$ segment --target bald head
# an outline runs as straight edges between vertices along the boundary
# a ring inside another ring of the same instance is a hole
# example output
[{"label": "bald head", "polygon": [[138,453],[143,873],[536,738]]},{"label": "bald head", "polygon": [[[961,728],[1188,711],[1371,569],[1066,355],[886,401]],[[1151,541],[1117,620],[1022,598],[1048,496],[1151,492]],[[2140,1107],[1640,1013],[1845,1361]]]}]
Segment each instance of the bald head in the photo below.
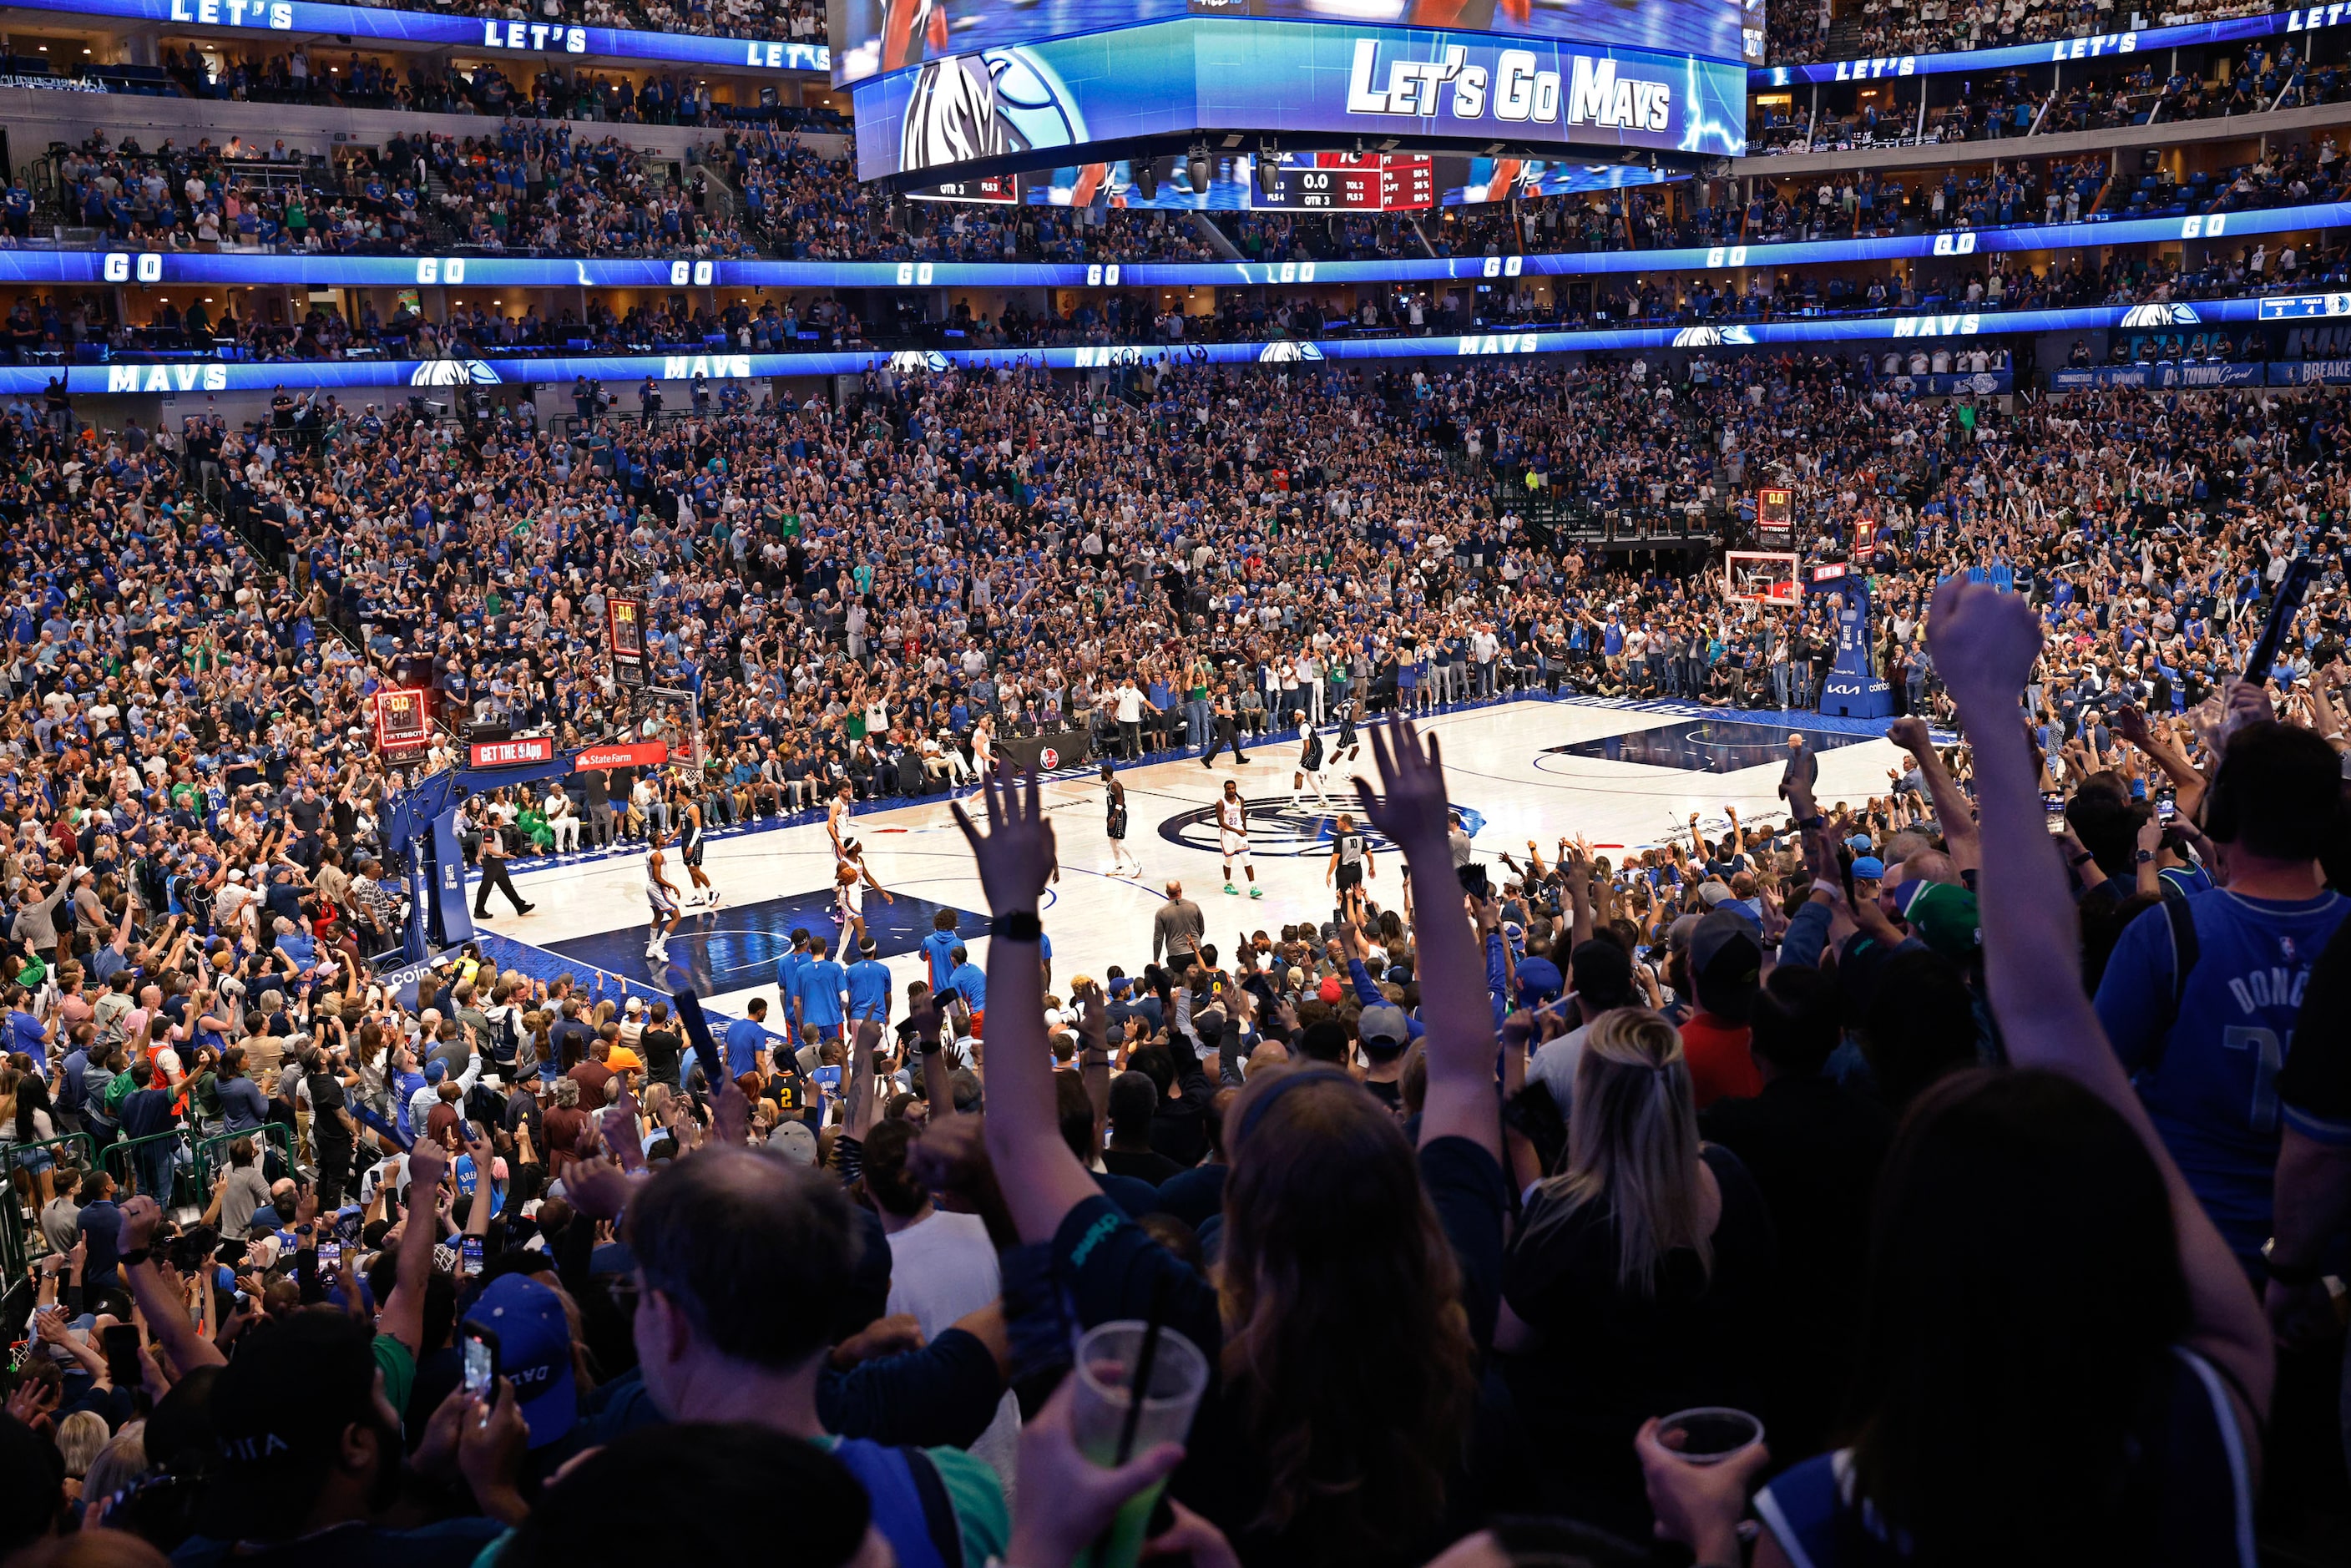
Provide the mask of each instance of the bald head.
[{"label": "bald head", "polygon": [[1896,864],[1889,864],[1884,885],[1889,889],[1909,881],[1923,881],[1957,885],[1961,880],[1954,862],[1941,852],[1930,848],[1920,850],[1906,857]]}]

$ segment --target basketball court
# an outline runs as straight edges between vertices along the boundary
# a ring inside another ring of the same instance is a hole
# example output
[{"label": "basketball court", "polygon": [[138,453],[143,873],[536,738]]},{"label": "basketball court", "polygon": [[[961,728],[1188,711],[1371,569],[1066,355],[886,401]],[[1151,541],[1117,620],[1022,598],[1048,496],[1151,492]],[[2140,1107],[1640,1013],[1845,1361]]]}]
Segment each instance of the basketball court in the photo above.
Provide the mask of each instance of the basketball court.
[{"label": "basketball court", "polygon": [[[1789,733],[1803,733],[1820,760],[1819,797],[1826,805],[1886,793],[1900,752],[1882,737],[1884,721],[1840,720],[1809,713],[1729,713],[1670,703],[1625,704],[1537,697],[1437,714],[1423,727],[1442,737],[1452,791],[1480,858],[1491,863],[1537,840],[1549,862],[1562,835],[1580,835],[1616,859],[1684,831],[1692,810],[1710,838],[1727,828],[1727,809],[1749,823],[1785,821],[1776,789]],[[1228,953],[1241,932],[1330,919],[1334,902],[1324,881],[1336,811],[1354,808],[1348,775],[1374,776],[1368,739],[1355,762],[1328,758],[1329,810],[1309,791],[1294,810],[1290,785],[1301,744],[1294,734],[1250,745],[1247,767],[1187,758],[1122,768],[1131,820],[1127,843],[1145,876],[1113,876],[1102,785],[1092,768],[1061,768],[1042,785],[1057,830],[1062,870],[1042,909],[1057,994],[1079,973],[1099,977],[1113,963],[1135,974],[1149,958],[1152,918],[1172,880],[1204,910],[1209,942]],[[588,984],[602,973],[608,993],[698,988],[717,1012],[738,1017],[755,995],[776,1004],[775,968],[797,927],[838,941],[831,888],[834,862],[820,811],[778,826],[722,830],[710,836],[705,867],[725,902],[688,910],[669,943],[666,965],[643,956],[648,923],[642,844],[568,858],[516,862],[516,880],[537,910],[518,918],[500,902],[486,924],[499,961],[547,975],[568,969]],[[854,826],[874,875],[891,896],[865,894],[866,923],[893,976],[895,1016],[903,1016],[905,984],[924,974],[919,945],[939,910],[951,910],[976,961],[986,964],[986,900],[945,798],[860,811]],[[1224,892],[1214,805],[1227,778],[1239,779],[1261,897]],[[1374,837],[1372,898],[1400,908],[1400,860]],[[687,881],[673,850],[668,874],[682,890]]]}]

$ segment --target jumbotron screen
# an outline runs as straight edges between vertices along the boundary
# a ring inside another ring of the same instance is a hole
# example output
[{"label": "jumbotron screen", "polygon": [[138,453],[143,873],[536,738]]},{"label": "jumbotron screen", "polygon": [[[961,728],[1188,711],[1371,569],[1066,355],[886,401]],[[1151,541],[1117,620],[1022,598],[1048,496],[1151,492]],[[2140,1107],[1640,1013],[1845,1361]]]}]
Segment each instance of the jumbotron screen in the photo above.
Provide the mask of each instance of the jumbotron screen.
[{"label": "jumbotron screen", "polygon": [[1428,27],[1626,47],[1754,65],[1763,63],[1766,0],[827,0],[831,69],[837,86],[914,67],[928,59],[1173,20],[1189,16]]},{"label": "jumbotron screen", "polygon": [[862,83],[853,90],[860,180],[885,180],[936,169],[944,181],[1089,161],[1088,149],[1232,132],[1270,134],[1318,149],[1367,144],[1381,151],[1483,151],[1479,144],[1540,153],[1582,146],[1707,157],[1737,157],[1745,152],[1746,68],[1732,63],[1638,48],[1394,26],[1359,26],[1195,18],[945,57]]}]

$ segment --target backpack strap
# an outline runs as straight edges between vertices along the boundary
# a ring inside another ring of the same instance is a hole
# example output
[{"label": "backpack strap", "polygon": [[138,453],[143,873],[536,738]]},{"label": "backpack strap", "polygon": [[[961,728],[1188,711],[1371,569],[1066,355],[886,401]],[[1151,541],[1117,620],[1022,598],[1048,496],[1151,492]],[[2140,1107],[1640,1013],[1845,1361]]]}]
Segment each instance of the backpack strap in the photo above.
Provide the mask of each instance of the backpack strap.
[{"label": "backpack strap", "polygon": [[[943,1480],[932,1460],[919,1448],[886,1445],[860,1437],[841,1440],[832,1451],[853,1473],[868,1493],[875,1526],[889,1539],[902,1568],[961,1568],[964,1559],[960,1531]],[[917,1512],[922,1520],[919,1534],[914,1527]]]},{"label": "backpack strap", "polygon": [[2176,1024],[2181,1011],[2189,977],[2200,956],[2200,945],[2189,897],[2169,878],[2158,878],[2172,956],[2171,986],[2166,997],[2162,1034],[2147,1071],[2159,1066],[2169,1032]]},{"label": "backpack strap", "polygon": [[921,1503],[931,1541],[945,1564],[955,1565],[963,1562],[963,1547],[960,1527],[943,1478],[931,1456],[920,1448],[909,1446],[902,1449]]}]

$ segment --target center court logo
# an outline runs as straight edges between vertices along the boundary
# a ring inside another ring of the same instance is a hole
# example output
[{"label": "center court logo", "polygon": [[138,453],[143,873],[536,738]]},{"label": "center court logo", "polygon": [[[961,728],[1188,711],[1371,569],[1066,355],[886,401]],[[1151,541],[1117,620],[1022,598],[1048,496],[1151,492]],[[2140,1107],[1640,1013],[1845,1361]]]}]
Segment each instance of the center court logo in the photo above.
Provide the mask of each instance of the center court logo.
[{"label": "center court logo", "polygon": [[[1352,812],[1370,851],[1376,852],[1393,850],[1395,846],[1366,822],[1352,789],[1332,789],[1331,810],[1312,806],[1293,810],[1288,797],[1244,798],[1251,854],[1260,858],[1317,858],[1329,856],[1340,811]],[[1172,815],[1158,826],[1161,837],[1173,844],[1210,853],[1222,852],[1215,804]],[[1448,802],[1473,838],[1485,823],[1481,813],[1458,802]]]}]

